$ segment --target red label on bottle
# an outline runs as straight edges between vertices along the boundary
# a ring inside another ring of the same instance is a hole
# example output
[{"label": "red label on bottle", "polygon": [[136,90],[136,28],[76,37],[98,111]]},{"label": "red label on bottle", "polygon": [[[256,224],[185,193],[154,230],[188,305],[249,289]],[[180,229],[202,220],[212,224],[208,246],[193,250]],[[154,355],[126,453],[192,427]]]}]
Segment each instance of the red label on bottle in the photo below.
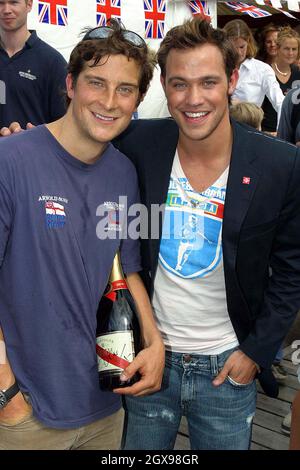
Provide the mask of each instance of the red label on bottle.
[{"label": "red label on bottle", "polygon": [[116,301],[116,299],[117,295],[115,291],[112,291],[108,293],[104,296],[114,302]]},{"label": "red label on bottle", "polygon": [[114,366],[124,369],[131,363],[122,358],[104,349],[96,343],[96,350],[99,357],[104,361]]},{"label": "red label on bottle", "polygon": [[111,283],[111,287],[108,293],[105,294],[106,297],[114,302],[116,299],[116,295],[115,291],[124,289],[128,289],[126,282],[124,279],[120,279],[122,280],[118,280]]}]

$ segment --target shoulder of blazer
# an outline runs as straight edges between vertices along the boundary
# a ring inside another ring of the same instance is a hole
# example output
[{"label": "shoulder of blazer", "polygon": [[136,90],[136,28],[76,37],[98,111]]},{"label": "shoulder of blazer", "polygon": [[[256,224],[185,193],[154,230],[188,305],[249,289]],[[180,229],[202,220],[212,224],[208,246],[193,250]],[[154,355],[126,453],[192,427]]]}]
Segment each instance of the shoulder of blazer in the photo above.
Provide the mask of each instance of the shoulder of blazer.
[{"label": "shoulder of blazer", "polygon": [[147,149],[156,145],[161,146],[163,142],[171,143],[175,142],[177,146],[178,136],[178,127],[174,120],[170,118],[166,118],[162,119],[143,119],[132,121],[126,130],[115,139],[113,141],[114,146],[126,154],[129,158],[134,159],[135,153],[138,153],[138,158],[141,154],[141,148]]},{"label": "shoulder of blazer", "polygon": [[292,165],[298,149],[292,144],[275,137],[268,135],[256,130],[248,125],[242,124],[232,120],[234,141],[233,150],[234,148],[233,157],[245,159],[250,162],[256,160],[265,166],[269,162],[271,166],[278,164],[281,166],[289,166],[292,162]]}]

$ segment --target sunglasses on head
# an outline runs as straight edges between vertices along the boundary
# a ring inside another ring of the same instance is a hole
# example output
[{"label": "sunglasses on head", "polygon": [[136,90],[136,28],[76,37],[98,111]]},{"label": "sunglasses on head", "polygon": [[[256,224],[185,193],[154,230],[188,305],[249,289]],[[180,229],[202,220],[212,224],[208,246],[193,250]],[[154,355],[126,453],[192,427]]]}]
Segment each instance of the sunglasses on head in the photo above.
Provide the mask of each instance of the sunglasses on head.
[{"label": "sunglasses on head", "polygon": [[[114,29],[108,26],[101,26],[93,29],[87,32],[83,38],[83,40],[100,39],[106,39],[112,35],[114,31]],[[146,47],[146,44],[143,38],[136,33],[132,31],[126,30],[121,30],[122,37],[129,43],[137,47]]]}]

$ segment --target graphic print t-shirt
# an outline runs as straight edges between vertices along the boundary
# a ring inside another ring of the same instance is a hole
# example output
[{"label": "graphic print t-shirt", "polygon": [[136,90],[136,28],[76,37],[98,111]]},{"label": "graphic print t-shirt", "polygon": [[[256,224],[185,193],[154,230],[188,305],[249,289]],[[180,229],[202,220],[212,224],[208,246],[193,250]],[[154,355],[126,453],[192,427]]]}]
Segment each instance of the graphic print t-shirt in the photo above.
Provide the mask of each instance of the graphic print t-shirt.
[{"label": "graphic print t-shirt", "polygon": [[167,349],[179,352],[193,352],[203,354],[217,354],[237,345],[238,341],[232,326],[227,309],[222,250],[222,224],[228,174],[228,167],[223,173],[211,186],[201,193],[194,191],[184,173],[176,151],[170,180],[165,212],[157,273],[156,272],[153,302],[154,312]]}]

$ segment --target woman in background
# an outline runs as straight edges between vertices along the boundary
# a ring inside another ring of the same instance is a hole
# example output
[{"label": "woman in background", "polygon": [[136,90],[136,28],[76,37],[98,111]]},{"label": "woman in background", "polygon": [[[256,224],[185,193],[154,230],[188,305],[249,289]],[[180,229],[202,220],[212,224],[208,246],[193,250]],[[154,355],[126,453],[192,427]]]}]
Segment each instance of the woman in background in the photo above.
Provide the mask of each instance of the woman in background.
[{"label": "woman in background", "polygon": [[254,58],[257,50],[252,33],[246,23],[241,20],[232,20],[225,25],[224,30],[238,52],[239,58],[239,78],[236,89],[232,96],[232,101],[241,102],[245,101],[253,103],[260,107],[266,95],[267,96],[276,112],[280,111],[281,106],[284,96],[280,88],[273,70],[271,66],[261,61]]},{"label": "woman in background", "polygon": [[[275,73],[279,85],[284,95],[286,95],[290,89],[295,87],[300,84],[300,71],[297,65],[295,65],[299,57],[299,37],[298,33],[288,26],[280,29],[277,39],[277,54],[275,59],[272,64],[272,67]],[[266,99],[263,104],[264,115],[265,115],[262,125],[263,132],[264,131],[275,133],[277,126],[277,114],[268,99]]]},{"label": "woman in background", "polygon": [[279,30],[279,27],[278,27],[272,23],[270,23],[262,29],[263,30],[259,33],[257,42],[258,44],[258,51],[256,57],[256,59],[260,60],[270,65],[276,60],[277,52],[277,38]]}]

